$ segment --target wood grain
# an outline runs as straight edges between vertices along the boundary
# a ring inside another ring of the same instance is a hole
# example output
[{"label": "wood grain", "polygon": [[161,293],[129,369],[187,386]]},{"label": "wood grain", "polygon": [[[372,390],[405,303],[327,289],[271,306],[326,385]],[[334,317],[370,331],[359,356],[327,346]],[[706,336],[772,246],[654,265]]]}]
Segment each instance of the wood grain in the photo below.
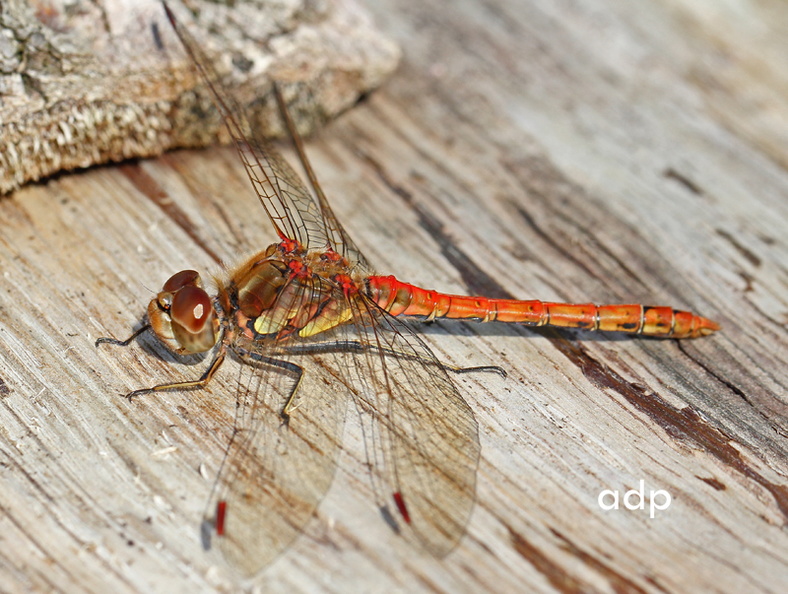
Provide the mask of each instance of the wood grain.
[{"label": "wood grain", "polygon": [[[788,579],[787,348],[788,179],[785,148],[785,4],[777,0],[756,3],[551,1],[454,2],[436,13],[418,1],[383,1],[372,6],[381,27],[405,47],[404,64],[387,86],[327,128],[307,146],[327,193],[348,230],[380,272],[446,291],[598,302],[639,301],[691,309],[723,323],[714,337],[682,342],[530,331],[526,328],[444,323],[424,326],[424,335],[439,357],[456,365],[501,364],[510,376],[462,375],[458,384],[479,420],[482,446],[477,505],[463,543],[443,561],[429,557],[394,535],[376,511],[351,415],[337,478],[306,533],[259,578],[261,590],[326,591],[779,592]],[[228,435],[236,373],[226,369],[208,390],[125,401],[119,393],[161,380],[198,375],[201,362],[181,366],[150,339],[124,350],[94,349],[97,335],[126,336],[163,280],[181,268],[209,269],[274,240],[230,149],[217,148],[59,177],[0,200],[0,396],[0,586],[7,591],[209,592],[240,587],[200,548],[199,521]],[[648,510],[600,510],[600,491],[639,488],[669,491],[673,504],[650,519]]]}]

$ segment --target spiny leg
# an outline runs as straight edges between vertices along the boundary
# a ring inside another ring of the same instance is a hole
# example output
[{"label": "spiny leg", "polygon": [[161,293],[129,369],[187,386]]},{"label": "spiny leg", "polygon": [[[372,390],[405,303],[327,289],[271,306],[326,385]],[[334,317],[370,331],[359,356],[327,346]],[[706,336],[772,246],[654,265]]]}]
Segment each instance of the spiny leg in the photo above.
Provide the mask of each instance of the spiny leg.
[{"label": "spiny leg", "polygon": [[225,358],[225,348],[221,347],[217,352],[209,366],[199,379],[188,381],[162,384],[148,388],[135,390],[126,394],[125,397],[131,401],[134,397],[150,393],[163,391],[187,389],[204,388],[211,380],[216,372],[222,364]]},{"label": "spiny leg", "polygon": [[459,374],[481,372],[485,373],[490,372],[496,373],[503,378],[507,378],[507,371],[501,367],[496,365],[467,367],[455,367],[442,362],[441,364],[449,371]]},{"label": "spiny leg", "polygon": [[280,348],[282,352],[295,353],[329,352],[335,350],[358,351],[374,350],[385,355],[390,355],[412,360],[416,360],[433,365],[438,364],[448,371],[458,374],[476,372],[494,372],[505,378],[507,374],[505,370],[499,366],[457,367],[438,360],[433,360],[418,354],[404,352],[377,346],[372,346],[356,340],[343,340],[309,345],[297,345]]},{"label": "spiny leg", "polygon": [[261,363],[271,365],[292,373],[295,377],[295,381],[283,407],[279,414],[286,427],[289,423],[291,413],[298,406],[293,406],[293,403],[304,374],[304,369],[300,366],[292,362],[274,358],[256,353],[243,349],[237,349],[235,352],[243,359],[250,359],[257,364]]}]

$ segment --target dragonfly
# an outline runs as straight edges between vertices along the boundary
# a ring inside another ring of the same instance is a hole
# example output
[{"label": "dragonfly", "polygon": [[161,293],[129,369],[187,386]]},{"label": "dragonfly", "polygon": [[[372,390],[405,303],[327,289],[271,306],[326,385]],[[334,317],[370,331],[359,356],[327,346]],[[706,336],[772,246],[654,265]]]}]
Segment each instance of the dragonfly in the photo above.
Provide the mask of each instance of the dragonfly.
[{"label": "dragonfly", "polygon": [[215,542],[229,564],[246,577],[259,573],[300,535],[333,481],[347,406],[353,402],[358,413],[375,496],[383,516],[397,531],[406,532],[437,558],[447,555],[463,537],[474,503],[480,448],[476,418],[451,377],[455,373],[499,368],[456,368],[440,362],[408,322],[443,318],[631,333],[663,338],[689,338],[709,335],[720,328],[715,322],[688,312],[660,306],[571,304],[449,295],[376,274],[335,215],[315,175],[278,84],[271,90],[312,191],[280,154],[252,125],[193,36],[163,1],[167,17],[219,110],[251,183],[278,240],[215,280],[216,294],[211,297],[199,273],[188,269],[172,275],[149,304],[143,325],[127,339],[100,338],[95,342],[125,346],[149,330],[174,354],[214,353],[205,371],[198,379],[161,384],[127,393],[129,399],[152,392],[206,387],[231,352],[241,362],[235,426],[206,514]]}]

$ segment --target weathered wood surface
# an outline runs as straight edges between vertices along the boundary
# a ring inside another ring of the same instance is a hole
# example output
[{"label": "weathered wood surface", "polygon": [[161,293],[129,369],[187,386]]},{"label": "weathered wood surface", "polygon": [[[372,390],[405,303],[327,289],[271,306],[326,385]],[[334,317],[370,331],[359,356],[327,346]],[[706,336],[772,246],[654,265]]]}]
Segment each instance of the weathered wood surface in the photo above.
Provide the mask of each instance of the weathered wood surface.
[{"label": "weathered wood surface", "polygon": [[[405,46],[403,67],[384,88],[324,130],[307,148],[340,216],[379,271],[443,290],[579,301],[640,301],[691,308],[724,324],[718,336],[687,342],[611,338],[484,325],[435,324],[423,333],[440,357],[457,365],[500,364],[510,377],[461,376],[460,385],[480,424],[482,448],[476,508],[463,543],[445,560],[432,559],[395,536],[375,510],[361,452],[349,446],[335,481],[306,535],[267,569],[258,582],[263,589],[307,591],[706,591],[782,591],[788,579],[787,349],[788,177],[786,170],[786,6],[779,0],[756,3],[551,1],[453,2],[438,13],[415,0],[373,4],[381,28]],[[235,587],[200,549],[199,525],[234,405],[234,372],[225,370],[209,390],[126,401],[117,394],[162,379],[194,376],[201,367],[178,365],[150,341],[125,350],[95,350],[97,335],[125,336],[163,280],[182,267],[208,268],[273,239],[230,149],[211,149],[61,177],[0,200],[0,378],[0,588],[9,591],[208,591]],[[651,520],[647,511],[601,511],[596,499],[601,491],[637,488],[670,492],[673,504]]]},{"label": "weathered wood surface", "polygon": [[[171,31],[159,0],[32,0],[4,0],[0,9],[0,194],[62,170],[133,158],[156,156],[174,147],[198,147],[214,143],[221,124],[218,117],[203,117],[210,109],[210,98]],[[271,78],[310,82],[310,101],[328,116],[335,115],[356,101],[359,96],[380,85],[396,66],[400,51],[392,41],[374,29],[368,14],[353,0],[334,2],[323,0],[252,0],[242,3],[218,3],[211,0],[187,0],[172,7],[193,25],[205,51],[212,55],[226,84],[238,90],[238,99],[263,120],[271,120],[273,102],[260,101],[261,89],[267,92]],[[308,129],[309,120],[298,123]]]}]

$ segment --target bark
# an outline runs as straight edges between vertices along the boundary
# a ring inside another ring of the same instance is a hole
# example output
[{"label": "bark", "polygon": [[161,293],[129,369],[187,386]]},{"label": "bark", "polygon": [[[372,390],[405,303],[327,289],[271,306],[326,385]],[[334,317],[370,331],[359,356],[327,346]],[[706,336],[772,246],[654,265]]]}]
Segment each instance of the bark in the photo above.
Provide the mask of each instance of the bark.
[{"label": "bark", "polygon": [[[60,171],[113,161],[157,155],[174,147],[203,146],[214,142],[220,126],[210,102],[178,42],[157,0],[49,1],[6,0],[0,10],[0,193]],[[203,0],[180,3],[172,6],[215,60],[228,86],[236,90],[255,118],[265,122],[272,113],[260,99],[272,78],[306,82],[308,109],[295,111],[305,132],[315,121],[328,118],[348,107],[362,94],[377,86],[397,67],[398,47],[377,32],[367,14],[352,0],[331,1],[309,0],[234,2],[225,5]]]}]

